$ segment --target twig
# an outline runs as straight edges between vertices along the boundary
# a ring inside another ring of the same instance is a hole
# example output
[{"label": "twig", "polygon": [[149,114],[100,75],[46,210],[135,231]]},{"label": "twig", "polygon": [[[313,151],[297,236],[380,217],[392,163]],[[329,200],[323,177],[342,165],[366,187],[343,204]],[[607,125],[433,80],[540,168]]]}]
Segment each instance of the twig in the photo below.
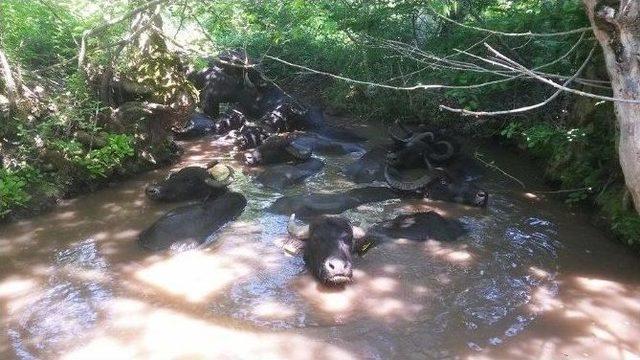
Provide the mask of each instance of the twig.
[{"label": "twig", "polygon": [[424,85],[422,84],[406,87],[402,87],[354,79],[314,69],[301,65],[293,63],[287,61],[270,55],[266,55],[265,58],[280,62],[286,65],[308,71],[314,73],[330,77],[344,81],[358,84],[395,90],[408,91],[419,90],[442,89],[470,89],[485,86],[488,84],[494,84],[501,81],[493,81],[481,84],[465,85],[455,85],[433,84],[428,84]]},{"label": "twig", "polygon": [[[537,104],[532,105],[509,110],[497,111],[471,111],[464,109],[458,109],[449,107],[444,105],[440,105],[440,109],[442,109],[457,113],[460,113],[464,115],[485,116],[493,116],[511,114],[524,112],[545,106],[546,105],[558,97],[564,90],[558,90],[544,101]],[[594,46],[577,72],[563,84],[564,87],[568,86],[584,69],[590,61],[595,50],[595,46]]]},{"label": "twig", "polygon": [[568,92],[587,97],[601,100],[617,102],[629,103],[636,104],[640,104],[640,100],[628,99],[611,97],[598,95],[578,90],[572,89],[562,85],[556,83],[537,74],[516,62],[510,59],[491,47],[487,44],[485,44],[486,47],[500,58],[517,67],[523,72],[528,75],[542,82],[550,85],[558,89]]},{"label": "twig", "polygon": [[519,184],[523,189],[526,188],[525,183],[520,180],[519,179],[503,170],[492,162],[490,163],[489,163],[482,159],[482,155],[477,152],[475,152],[474,157],[478,160],[484,165],[488,167],[498,171],[507,177],[513,180]]},{"label": "twig", "polygon": [[562,32],[550,33],[535,33],[531,32],[519,33],[512,33],[493,30],[483,28],[464,24],[456,21],[445,16],[433,10],[431,11],[438,17],[444,20],[452,23],[461,27],[492,34],[497,35],[513,37],[552,37],[568,35],[587,32],[592,31],[592,27],[585,27],[567,31]]}]

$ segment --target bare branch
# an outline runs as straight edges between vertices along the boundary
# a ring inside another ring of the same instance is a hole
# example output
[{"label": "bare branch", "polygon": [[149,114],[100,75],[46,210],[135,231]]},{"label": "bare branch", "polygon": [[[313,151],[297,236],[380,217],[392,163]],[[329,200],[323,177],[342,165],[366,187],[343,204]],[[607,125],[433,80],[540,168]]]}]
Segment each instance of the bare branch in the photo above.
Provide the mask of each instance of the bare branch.
[{"label": "bare branch", "polygon": [[487,44],[485,44],[486,47],[500,58],[514,65],[524,73],[542,82],[550,85],[558,89],[568,92],[587,97],[601,100],[626,103],[640,104],[640,100],[637,100],[611,97],[598,95],[578,90],[572,89],[554,82],[537,74],[500,53]]},{"label": "bare branch", "polygon": [[280,62],[286,65],[318,74],[344,81],[357,84],[394,90],[408,91],[419,90],[444,89],[469,89],[481,87],[500,82],[502,81],[500,80],[480,84],[466,85],[455,85],[433,84],[421,84],[405,87],[393,86],[384,84],[358,80],[338,75],[323,71],[317,70],[301,65],[289,62],[273,56],[267,55],[264,57],[279,62]]},{"label": "bare branch", "polygon": [[463,24],[447,17],[437,12],[432,10],[432,11],[437,17],[461,27],[483,32],[491,34],[512,37],[551,37],[562,36],[592,31],[592,27],[585,27],[563,32],[549,33],[535,33],[531,32],[519,33],[511,33],[499,31],[492,30],[474,26]]},{"label": "bare branch", "polygon": [[[440,105],[440,109],[447,110],[452,112],[461,113],[462,115],[485,116],[494,116],[512,114],[524,112],[545,106],[558,97],[564,90],[558,90],[543,102],[537,104],[509,110],[497,111],[471,111],[464,109],[458,109],[449,107],[444,105]],[[584,69],[591,59],[596,47],[594,46],[578,71],[568,80],[563,85],[564,87],[568,86]]]},{"label": "bare branch", "polygon": [[485,161],[480,153],[476,152],[473,156],[484,165],[495,170],[496,170],[504,175],[510,179],[511,179],[518,183],[523,189],[526,188],[525,183],[520,180],[514,176],[508,173],[496,165],[493,161],[489,163],[489,162]]}]

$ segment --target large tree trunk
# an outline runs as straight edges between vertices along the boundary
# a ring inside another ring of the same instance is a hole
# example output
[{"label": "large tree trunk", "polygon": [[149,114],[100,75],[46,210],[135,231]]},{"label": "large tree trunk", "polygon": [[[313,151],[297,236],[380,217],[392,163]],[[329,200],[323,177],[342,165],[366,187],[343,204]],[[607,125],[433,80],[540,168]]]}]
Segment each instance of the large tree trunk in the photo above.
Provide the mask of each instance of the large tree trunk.
[{"label": "large tree trunk", "polygon": [[[611,81],[614,96],[619,98],[640,100],[640,0],[583,0],[596,36],[602,47]],[[640,213],[640,104],[616,102],[615,107],[619,131],[619,142],[618,147],[620,163],[624,174],[626,185],[633,198],[636,210]]]}]

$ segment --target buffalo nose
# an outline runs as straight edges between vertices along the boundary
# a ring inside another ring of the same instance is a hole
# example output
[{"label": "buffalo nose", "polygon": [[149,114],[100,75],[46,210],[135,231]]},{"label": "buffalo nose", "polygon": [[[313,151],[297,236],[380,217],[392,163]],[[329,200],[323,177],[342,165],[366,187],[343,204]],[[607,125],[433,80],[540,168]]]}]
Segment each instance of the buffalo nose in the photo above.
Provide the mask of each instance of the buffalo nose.
[{"label": "buffalo nose", "polygon": [[352,274],[352,270],[351,263],[343,259],[337,258],[330,258],[325,261],[324,266],[327,273],[330,277],[339,276],[343,276],[350,277]]},{"label": "buffalo nose", "polygon": [[486,204],[488,200],[488,193],[485,191],[478,191],[476,195],[476,197],[481,205],[486,205]]}]

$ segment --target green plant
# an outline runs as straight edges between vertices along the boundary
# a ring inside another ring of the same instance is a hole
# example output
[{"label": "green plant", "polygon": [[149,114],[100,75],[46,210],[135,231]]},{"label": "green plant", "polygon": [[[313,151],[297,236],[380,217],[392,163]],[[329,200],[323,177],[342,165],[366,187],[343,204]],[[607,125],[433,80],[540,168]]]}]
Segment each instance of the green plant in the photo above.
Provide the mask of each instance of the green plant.
[{"label": "green plant", "polygon": [[32,196],[29,193],[29,189],[43,182],[42,174],[35,168],[26,164],[21,165],[12,169],[0,168],[0,219],[12,210],[12,208],[26,206]]},{"label": "green plant", "polygon": [[65,141],[63,140],[58,140],[53,143],[53,146],[63,153],[65,157],[92,178],[103,178],[108,176],[113,170],[122,165],[125,159],[134,155],[133,139],[131,136],[123,134],[108,134],[105,146],[87,151],[84,148],[78,141],[74,140]]}]

